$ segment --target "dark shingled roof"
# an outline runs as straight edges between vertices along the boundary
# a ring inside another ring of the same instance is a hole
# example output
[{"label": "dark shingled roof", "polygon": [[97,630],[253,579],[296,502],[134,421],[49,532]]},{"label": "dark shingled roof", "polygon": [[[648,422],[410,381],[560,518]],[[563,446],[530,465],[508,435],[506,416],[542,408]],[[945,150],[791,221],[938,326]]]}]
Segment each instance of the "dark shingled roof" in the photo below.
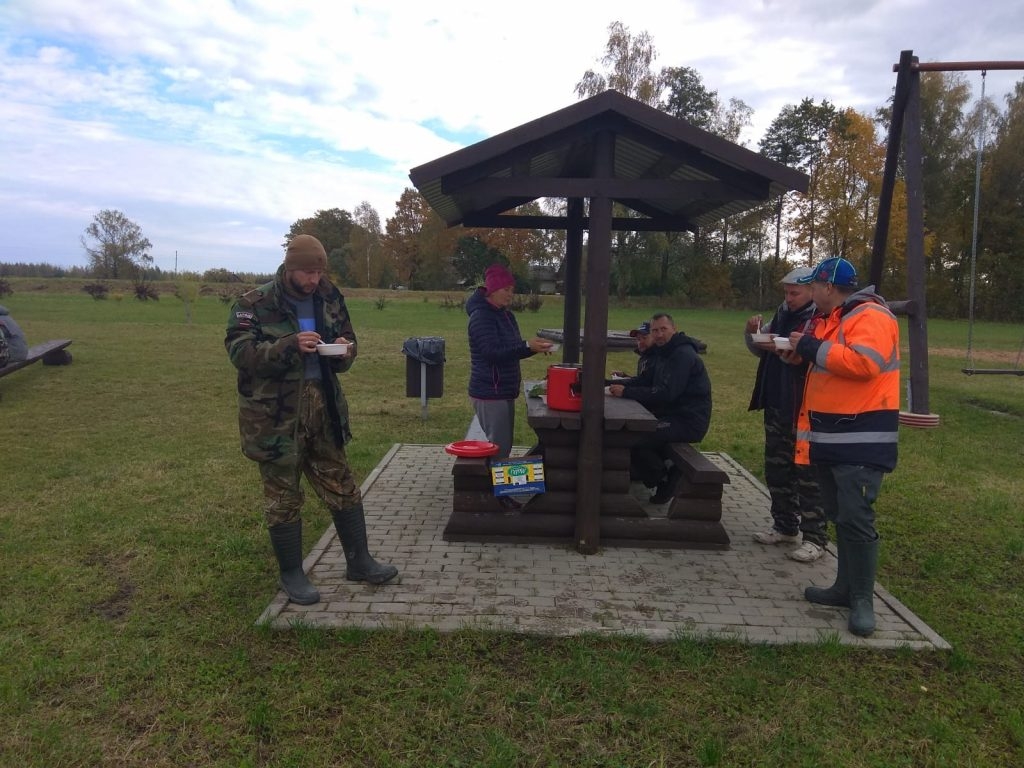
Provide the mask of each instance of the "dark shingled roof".
[{"label": "dark shingled roof", "polygon": [[[807,191],[808,176],[615,91],[609,90],[410,170],[410,180],[448,226],[565,228],[565,221],[559,217],[500,215],[522,204],[542,197],[585,198],[606,195],[649,219],[616,219],[612,228],[629,230],[682,231],[710,225],[792,190]],[[594,177],[597,137],[611,135],[615,147],[612,178]]]}]

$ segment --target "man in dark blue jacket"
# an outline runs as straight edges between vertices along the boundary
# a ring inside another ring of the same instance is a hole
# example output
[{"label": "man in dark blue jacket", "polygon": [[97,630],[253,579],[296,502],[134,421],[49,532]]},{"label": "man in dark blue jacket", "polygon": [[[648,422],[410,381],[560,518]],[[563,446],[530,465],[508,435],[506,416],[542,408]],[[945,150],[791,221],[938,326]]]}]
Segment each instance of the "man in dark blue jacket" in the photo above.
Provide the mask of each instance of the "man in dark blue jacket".
[{"label": "man in dark blue jacket", "polygon": [[498,458],[508,457],[513,443],[515,403],[521,388],[520,359],[551,350],[552,342],[536,337],[527,341],[522,338],[515,316],[509,309],[515,293],[515,278],[507,268],[499,264],[493,264],[485,271],[485,285],[477,289],[466,302],[466,311],[469,316],[468,331],[471,360],[471,368],[468,389],[476,417],[488,440],[499,446]]},{"label": "man in dark blue jacket", "polygon": [[696,340],[677,330],[671,316],[663,312],[653,315],[650,332],[654,342],[652,362],[641,375],[609,386],[611,396],[624,397],[638,401],[658,418],[658,426],[652,435],[632,449],[631,475],[650,488],[658,487],[650,502],[662,504],[672,499],[681,474],[674,466],[666,472],[665,460],[660,447],[667,443],[677,442],[698,443],[703,439],[709,428],[712,404],[710,380],[706,369],[698,354],[700,346]]}]

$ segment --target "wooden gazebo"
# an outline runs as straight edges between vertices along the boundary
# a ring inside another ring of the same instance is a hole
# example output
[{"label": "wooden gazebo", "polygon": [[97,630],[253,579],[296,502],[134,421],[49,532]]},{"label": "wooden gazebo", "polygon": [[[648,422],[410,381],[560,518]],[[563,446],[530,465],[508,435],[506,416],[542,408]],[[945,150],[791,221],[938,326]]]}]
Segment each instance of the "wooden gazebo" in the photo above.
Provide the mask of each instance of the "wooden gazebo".
[{"label": "wooden gazebo", "polygon": [[[448,226],[560,229],[567,230],[563,361],[584,361],[574,543],[581,553],[594,553],[599,547],[600,481],[604,410],[604,381],[612,231],[693,231],[745,211],[792,190],[805,192],[809,183],[806,175],[614,91],[610,90],[410,170],[410,180]],[[508,212],[538,198],[566,198],[566,216],[521,216]],[[589,232],[586,285],[587,295],[582,351],[579,344],[583,231]],[[613,203],[620,203],[638,213],[642,218],[612,218]]]}]

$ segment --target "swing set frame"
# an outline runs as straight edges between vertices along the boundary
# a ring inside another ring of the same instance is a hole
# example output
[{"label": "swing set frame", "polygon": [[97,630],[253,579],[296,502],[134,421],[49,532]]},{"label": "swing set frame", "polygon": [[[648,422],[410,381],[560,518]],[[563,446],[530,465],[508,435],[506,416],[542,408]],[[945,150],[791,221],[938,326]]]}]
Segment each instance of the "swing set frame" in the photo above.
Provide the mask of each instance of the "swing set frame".
[{"label": "swing set frame", "polygon": [[[888,302],[893,313],[907,315],[909,336],[909,379],[908,406],[911,414],[929,414],[929,389],[926,280],[924,249],[922,157],[920,98],[920,73],[932,71],[961,71],[1024,70],[1024,61],[974,61],[921,63],[911,50],[903,50],[893,70],[897,75],[879,203],[878,218],[873,240],[870,281],[881,291],[895,182],[901,144],[904,152],[907,207],[907,300]],[[1024,371],[996,369],[972,369],[971,373],[1012,373],[1024,375]],[[970,319],[973,326],[973,300]]]}]

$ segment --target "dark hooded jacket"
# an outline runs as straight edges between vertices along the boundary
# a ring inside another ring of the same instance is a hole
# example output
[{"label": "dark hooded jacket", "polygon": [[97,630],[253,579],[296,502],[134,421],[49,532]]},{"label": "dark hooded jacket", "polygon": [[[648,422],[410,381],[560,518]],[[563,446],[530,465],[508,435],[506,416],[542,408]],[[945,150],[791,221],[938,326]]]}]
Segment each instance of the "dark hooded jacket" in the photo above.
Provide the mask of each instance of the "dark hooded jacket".
[{"label": "dark hooded jacket", "polygon": [[[775,353],[762,350],[754,346],[747,334],[748,348],[760,357],[751,399],[748,410],[774,409],[788,416],[791,424],[795,423],[796,414],[802,399],[804,382],[809,363],[806,361],[798,365],[792,365],[785,362]],[[789,311],[784,301],[779,307],[764,331],[787,337],[794,331],[810,333],[816,308],[812,301],[795,311]]]},{"label": "dark hooded jacket", "polygon": [[698,442],[706,433],[710,423],[712,405],[711,384],[706,368],[698,353],[700,346],[699,342],[679,331],[662,347],[652,347],[651,362],[640,375],[622,383],[624,387],[623,396],[638,401],[661,420],[677,421],[687,424],[689,433],[699,433],[701,437],[693,441]]},{"label": "dark hooded jacket", "polygon": [[468,332],[471,360],[471,366],[468,390],[470,397],[485,400],[505,400],[518,398],[521,387],[521,373],[520,360],[534,354],[521,336],[516,318],[510,310],[496,307],[487,300],[485,289],[480,287],[466,301],[466,311],[469,316]]},{"label": "dark hooded jacket", "polygon": [[642,376],[650,365],[656,348],[653,346],[642,352],[638,348],[633,351],[638,356],[637,365],[637,376]]}]

